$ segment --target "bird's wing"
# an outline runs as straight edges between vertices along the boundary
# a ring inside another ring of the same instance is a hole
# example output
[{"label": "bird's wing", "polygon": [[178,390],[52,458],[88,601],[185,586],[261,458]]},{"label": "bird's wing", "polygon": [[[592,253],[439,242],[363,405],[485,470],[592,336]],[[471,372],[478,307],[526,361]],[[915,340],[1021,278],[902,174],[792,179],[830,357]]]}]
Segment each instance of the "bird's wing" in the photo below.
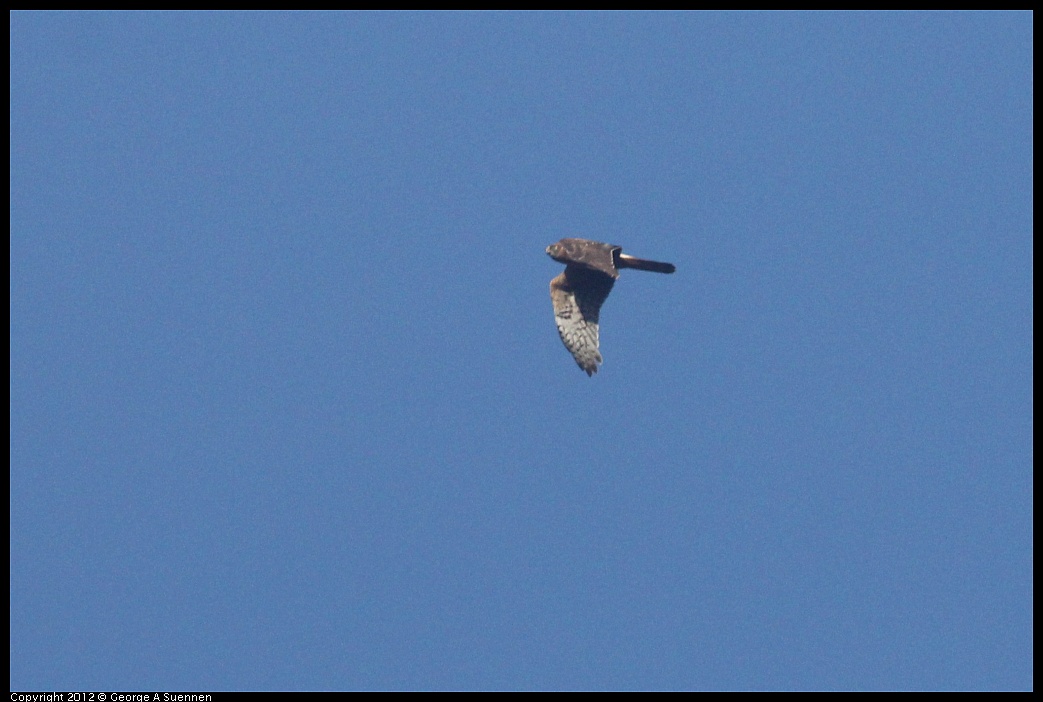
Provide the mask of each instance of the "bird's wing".
[{"label": "bird's wing", "polygon": [[564,272],[551,281],[550,287],[557,328],[563,342],[578,364],[589,376],[597,372],[599,364],[604,361],[599,351],[599,309],[611,290],[614,278],[584,268],[570,265]]}]

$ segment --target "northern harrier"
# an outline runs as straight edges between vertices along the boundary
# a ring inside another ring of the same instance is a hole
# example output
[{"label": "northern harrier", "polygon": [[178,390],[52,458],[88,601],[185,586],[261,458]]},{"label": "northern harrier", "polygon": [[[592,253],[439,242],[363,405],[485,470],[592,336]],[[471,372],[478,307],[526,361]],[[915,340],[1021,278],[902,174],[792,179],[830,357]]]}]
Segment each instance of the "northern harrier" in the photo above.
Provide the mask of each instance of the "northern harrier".
[{"label": "northern harrier", "polygon": [[672,273],[676,270],[673,264],[640,259],[622,253],[622,247],[583,239],[566,238],[547,247],[546,251],[551,258],[566,265],[565,270],[550,282],[550,292],[559,334],[565,346],[572,354],[580,368],[590,376],[598,371],[598,366],[603,360],[599,350],[599,312],[622,268],[631,268],[662,273]]}]

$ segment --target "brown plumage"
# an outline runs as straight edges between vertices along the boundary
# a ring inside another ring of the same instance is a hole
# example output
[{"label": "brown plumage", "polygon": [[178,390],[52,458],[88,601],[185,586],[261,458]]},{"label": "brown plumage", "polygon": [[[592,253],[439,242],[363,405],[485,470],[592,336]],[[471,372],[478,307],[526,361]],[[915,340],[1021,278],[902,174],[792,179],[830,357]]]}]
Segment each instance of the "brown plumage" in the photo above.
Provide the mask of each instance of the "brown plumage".
[{"label": "brown plumage", "polygon": [[600,309],[619,275],[619,269],[628,268],[671,274],[676,270],[673,264],[641,259],[621,253],[621,247],[583,239],[566,238],[546,248],[546,252],[555,260],[566,265],[565,270],[551,281],[550,290],[558,332],[565,346],[572,354],[580,368],[590,376],[596,373],[603,359],[599,351],[599,317]]}]

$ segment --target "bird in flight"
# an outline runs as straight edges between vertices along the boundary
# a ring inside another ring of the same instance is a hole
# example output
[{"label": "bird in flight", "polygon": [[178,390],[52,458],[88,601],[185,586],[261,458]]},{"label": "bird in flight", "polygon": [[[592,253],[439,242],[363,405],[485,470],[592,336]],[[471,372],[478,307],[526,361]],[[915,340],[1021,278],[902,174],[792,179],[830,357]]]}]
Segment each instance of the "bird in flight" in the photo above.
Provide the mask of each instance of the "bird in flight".
[{"label": "bird in flight", "polygon": [[641,259],[622,253],[622,247],[578,238],[565,238],[546,248],[547,254],[556,261],[566,264],[565,270],[550,282],[550,291],[558,332],[565,346],[573,356],[580,368],[590,376],[598,371],[598,365],[604,361],[599,351],[599,311],[619,275],[619,269],[630,268],[669,274],[676,270],[673,264]]}]

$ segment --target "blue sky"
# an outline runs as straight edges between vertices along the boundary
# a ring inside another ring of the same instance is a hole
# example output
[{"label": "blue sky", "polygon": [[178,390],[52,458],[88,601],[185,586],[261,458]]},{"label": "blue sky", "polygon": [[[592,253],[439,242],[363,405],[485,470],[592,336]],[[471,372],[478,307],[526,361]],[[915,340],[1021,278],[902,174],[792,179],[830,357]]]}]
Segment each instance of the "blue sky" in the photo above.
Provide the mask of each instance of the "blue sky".
[{"label": "blue sky", "polygon": [[[1032,16],[1028,14],[127,14],[11,14],[11,688],[48,690],[623,689],[1030,689],[1032,685]],[[546,284],[561,268],[543,249],[564,236],[588,237],[678,265],[672,277],[625,271],[602,311],[602,373],[588,379],[558,341]]]}]

